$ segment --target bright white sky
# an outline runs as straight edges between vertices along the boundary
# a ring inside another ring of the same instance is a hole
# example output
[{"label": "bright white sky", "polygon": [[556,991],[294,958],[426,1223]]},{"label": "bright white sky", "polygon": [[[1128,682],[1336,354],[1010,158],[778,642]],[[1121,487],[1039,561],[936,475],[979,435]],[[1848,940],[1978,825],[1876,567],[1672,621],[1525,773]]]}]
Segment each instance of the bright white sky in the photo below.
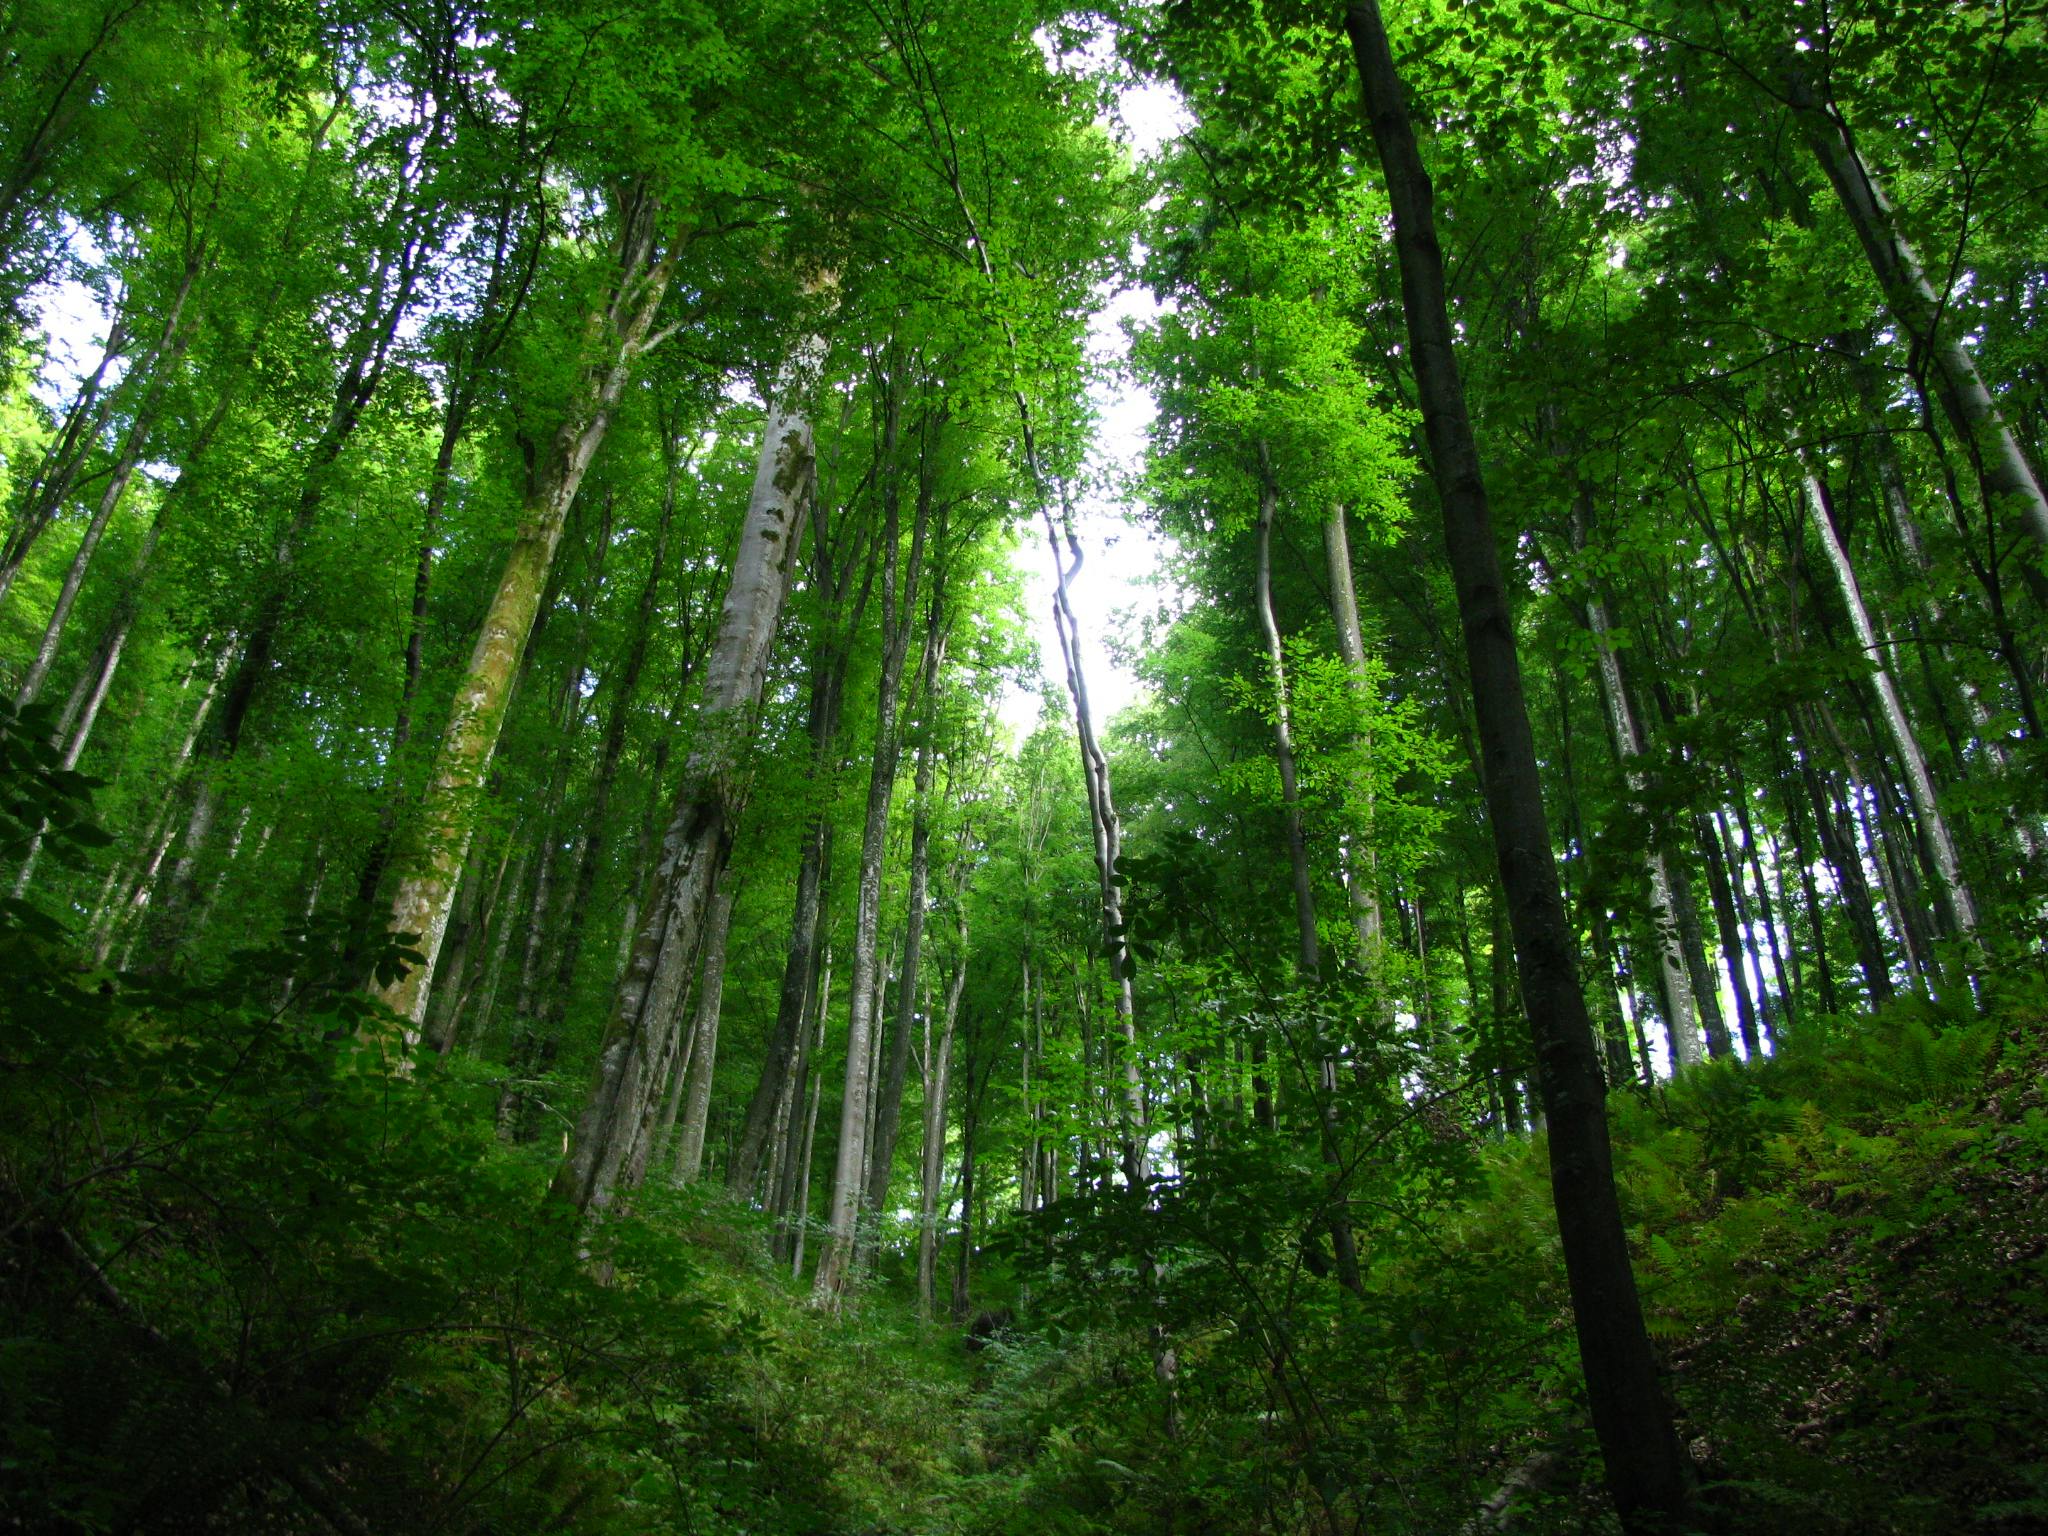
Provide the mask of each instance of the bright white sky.
[{"label": "bright white sky", "polygon": [[[1102,642],[1130,612],[1149,600],[1151,584],[1162,563],[1159,535],[1128,517],[1121,506],[1098,492],[1082,502],[1076,527],[1086,558],[1069,592],[1080,630],[1092,715],[1099,727],[1139,696],[1141,688],[1133,672],[1111,659]],[[1089,352],[1100,370],[1090,392],[1100,424],[1090,457],[1099,483],[1114,487],[1139,468],[1156,406],[1149,393],[1135,384],[1123,367],[1127,344],[1122,323],[1152,318],[1159,310],[1149,291],[1122,289],[1107,293],[1090,329]],[[1151,155],[1190,124],[1183,102],[1169,85],[1148,83],[1122,89],[1110,128],[1140,159]],[[1038,641],[1046,686],[1064,696],[1065,684],[1053,607],[1054,566],[1041,532],[1020,548],[1027,602]],[[1034,690],[1014,689],[1001,704],[1002,721],[1021,739],[1039,720],[1041,694]]]}]

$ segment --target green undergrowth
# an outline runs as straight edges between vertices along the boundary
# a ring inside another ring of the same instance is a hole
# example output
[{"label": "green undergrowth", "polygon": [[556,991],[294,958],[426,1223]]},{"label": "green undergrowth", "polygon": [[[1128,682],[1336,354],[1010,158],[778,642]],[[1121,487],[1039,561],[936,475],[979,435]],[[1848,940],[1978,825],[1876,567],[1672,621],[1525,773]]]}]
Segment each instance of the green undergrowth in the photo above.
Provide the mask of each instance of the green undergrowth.
[{"label": "green undergrowth", "polygon": [[[1604,1530],[1539,1138],[1491,1144],[1398,1089],[1345,1107],[1371,1134],[1348,1176],[1362,1295],[1335,1283],[1325,1160],[1280,1136],[1188,1156],[1201,1165],[1136,1202],[1113,1183],[1002,1227],[973,1267],[983,1327],[918,1321],[892,1250],[840,1309],[820,1309],[774,1260],[760,1219],[702,1192],[643,1187],[591,1227],[547,1201],[551,1148],[502,1146],[492,1132],[495,1077],[472,1064],[395,1070],[398,1030],[347,983],[379,958],[312,931],[192,982],[83,969],[63,919],[0,903],[0,1528],[32,1532],[671,1532],[713,1536],[1079,1536],[1461,1530],[1491,1500],[1515,1530]],[[1649,1322],[1699,1477],[1702,1528],[1723,1532],[2014,1533],[2048,1527],[2048,1230],[2041,1212],[2048,1151],[2039,982],[2007,979],[1968,1011],[1905,1002],[1874,1018],[1806,1022],[1768,1062],[1707,1064],[1650,1100],[1615,1099],[1616,1164]],[[0,805],[1,854],[43,827],[45,858],[75,857],[93,842],[84,782],[52,770],[37,733],[0,735],[18,793]]]},{"label": "green undergrowth", "polygon": [[[1978,1016],[1909,1001],[1872,1018],[1816,1022],[1768,1061],[1710,1063],[1650,1100],[1615,1099],[1616,1166],[1649,1324],[1699,1481],[1700,1529],[1725,1532],[2022,1532],[2048,1527],[2048,1225],[2040,1199],[2048,1168],[2039,986],[2008,983]],[[1156,1378],[1157,1339],[1112,1319],[1143,1312],[1147,1288],[1109,1213],[1067,1217],[1046,1248],[1035,1322],[990,1353],[978,1406],[992,1469],[977,1488],[977,1529],[1008,1533],[1456,1531],[1490,1502],[1517,1531],[1608,1530],[1566,1305],[1542,1140],[1447,1148],[1433,1184],[1369,1186],[1356,1204],[1366,1295],[1354,1299],[1311,1275],[1315,1226],[1269,1188],[1252,1199],[1268,1227],[1214,1217],[1205,1229],[1154,1221],[1150,1302],[1177,1357],[1171,1393]]]}]

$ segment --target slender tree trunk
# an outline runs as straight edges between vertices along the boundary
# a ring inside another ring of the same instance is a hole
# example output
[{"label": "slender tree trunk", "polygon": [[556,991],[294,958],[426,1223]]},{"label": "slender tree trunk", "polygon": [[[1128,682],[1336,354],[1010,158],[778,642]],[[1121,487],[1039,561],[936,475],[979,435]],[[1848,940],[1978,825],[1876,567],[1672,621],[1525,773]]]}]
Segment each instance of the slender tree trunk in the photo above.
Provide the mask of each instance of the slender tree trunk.
[{"label": "slender tree trunk", "polygon": [[[1797,1019],[1798,991],[1796,973],[1789,973],[1781,941],[1776,906],[1766,875],[1747,801],[1747,792],[1740,778],[1735,779],[1733,800],[1742,840],[1742,853],[1757,895],[1755,911],[1765,934],[1777,991],[1776,1020],[1767,1008],[1763,1027],[1775,1048],[1778,1021],[1790,1026]],[[1742,888],[1739,877],[1740,867],[1732,831],[1723,825],[1722,834],[1729,847],[1731,864],[1738,870],[1738,905]],[[1782,862],[1774,857],[1773,865],[1782,868]]]},{"label": "slender tree trunk", "polygon": [[[781,1097],[774,1109],[770,1160],[766,1171],[767,1209],[776,1221],[775,1252],[780,1257],[792,1260],[798,1249],[800,1232],[809,1223],[808,1180],[799,1177],[799,1163],[808,1168],[809,1146],[802,1108],[823,1079],[819,1064],[830,1015],[833,970],[830,943],[824,947],[815,979],[815,995],[806,995],[803,1031],[794,1064],[784,1078]],[[791,1105],[795,1105],[798,1118],[792,1124]],[[793,1274],[800,1274],[800,1266],[793,1266]],[[800,1184],[803,1204],[798,1205]]]},{"label": "slender tree trunk", "polygon": [[913,787],[913,806],[902,964],[894,1028],[885,1072],[876,1095],[875,1127],[866,1199],[870,1210],[884,1210],[898,1137],[902,1096],[906,1081],[925,926],[929,875],[930,803],[935,769],[939,677],[946,644],[946,626],[942,584],[935,579],[928,611],[917,685],[921,720]]},{"label": "slender tree trunk", "polygon": [[[819,807],[812,812],[800,853],[791,922],[776,1016],[763,1057],[762,1069],[725,1171],[730,1192],[751,1199],[787,1073],[799,1052],[818,961],[820,913],[831,861],[832,823],[828,801],[838,766],[838,728],[850,658],[850,636],[858,629],[872,585],[879,542],[865,536],[861,521],[834,518],[828,500],[822,496],[812,523],[813,583],[835,618],[843,622],[813,645],[809,660],[807,727],[811,749],[809,779]],[[864,567],[857,597],[848,603],[856,565]],[[850,537],[858,548],[841,547]]]},{"label": "slender tree trunk", "polygon": [[[1670,856],[1660,841],[1652,840],[1643,857],[1652,899],[1648,922],[1658,959],[1663,1004],[1673,1072],[1683,1072],[1701,1060],[1697,1002],[1679,918],[1679,893]],[[1594,639],[1600,691],[1617,757],[1638,815],[1643,812],[1648,784],[1641,764],[1649,749],[1610,638],[1613,626],[1603,597],[1593,590],[1584,601],[1586,621]],[[1575,543],[1584,548],[1584,512],[1582,504],[1574,508]]]},{"label": "slender tree trunk", "polygon": [[159,874],[177,833],[177,788],[185,777],[197,743],[235,655],[238,642],[231,637],[223,642],[187,731],[163,775],[164,802],[151,835],[143,840],[148,851],[121,908],[108,914],[95,942],[95,964],[103,964],[121,931],[139,924],[153,897]]},{"label": "slender tree trunk", "polygon": [[[1364,689],[1366,661],[1350,554],[1346,510],[1342,501],[1332,501],[1323,528],[1332,615],[1338,638],[1340,655],[1353,675],[1355,688]],[[1379,902],[1376,863],[1369,833],[1346,850],[1349,863],[1344,878],[1354,928],[1360,947],[1360,967],[1368,978],[1378,978],[1382,968],[1383,920]],[[1370,813],[1372,787],[1367,782],[1357,787]]]},{"label": "slender tree trunk", "polygon": [[794,1196],[794,1225],[795,1235],[791,1265],[792,1280],[800,1283],[804,1271],[806,1242],[810,1228],[809,1210],[812,1167],[817,1127],[822,1099],[823,1076],[813,1072],[809,1086],[808,1103],[803,1115],[803,1131]]},{"label": "slender tree trunk", "polygon": [[1803,452],[1799,453],[1803,489],[1816,535],[1839,588],[1857,643],[1873,667],[1869,681],[1887,737],[1902,770],[1918,830],[1936,878],[1936,899],[1946,927],[1974,946],[1978,921],[1975,901],[1962,873],[1959,856],[1938,802],[1932,774],[1890,672],[1888,658],[1879,644],[1852,564],[1835,522],[1830,496]]},{"label": "slender tree trunk", "polygon": [[898,699],[921,581],[931,504],[922,475],[909,551],[899,579],[898,442],[900,406],[893,388],[885,401],[883,488],[885,510],[881,547],[884,654],[877,686],[876,727],[856,889],[855,939],[850,987],[847,1056],[833,1184],[828,1212],[829,1245],[818,1265],[814,1287],[820,1298],[838,1295],[849,1282],[869,1161],[868,1124],[874,1083],[871,1074],[883,866],[900,749]]},{"label": "slender tree trunk", "polygon": [[772,1122],[795,1058],[800,1054],[809,1001],[818,970],[819,928],[831,829],[828,818],[820,812],[807,830],[797,869],[792,917],[775,1023],[768,1040],[761,1073],[747,1109],[741,1134],[726,1167],[727,1188],[743,1199],[751,1194],[771,1139]]},{"label": "slender tree trunk", "polygon": [[925,1017],[926,1061],[920,1189],[920,1218],[917,1269],[917,1292],[920,1317],[928,1322],[936,1311],[937,1207],[943,1176],[950,1060],[958,1011],[967,973],[967,953],[964,940],[965,912],[960,919],[962,941],[948,986],[940,1037],[935,1049],[930,1040],[930,1017]]},{"label": "slender tree trunk", "polygon": [[722,1007],[728,936],[735,893],[728,885],[714,901],[708,918],[706,948],[689,1053],[675,1171],[679,1183],[694,1183],[701,1172]]},{"label": "slender tree trunk", "polygon": [[[1312,879],[1300,813],[1299,790],[1291,724],[1285,652],[1272,597],[1271,538],[1279,497],[1272,474],[1269,447],[1263,440],[1258,444],[1261,486],[1257,524],[1256,607],[1266,645],[1269,680],[1274,695],[1273,744],[1282,793],[1282,808],[1297,927],[1296,967],[1300,984],[1311,992],[1320,987],[1320,954]],[[1314,1097],[1318,1114],[1321,1153],[1325,1164],[1338,1171],[1330,1198],[1329,1223],[1339,1278],[1347,1290],[1362,1298],[1364,1291],[1354,1236],[1349,1218],[1334,1100],[1337,1084],[1335,1060],[1318,1043],[1316,1056],[1319,1081]]]},{"label": "slender tree trunk", "polygon": [[1737,1016],[1739,1030],[1747,1059],[1756,1060],[1762,1052],[1754,1001],[1749,990],[1745,950],[1733,894],[1719,841],[1704,815],[1694,815],[1696,837],[1703,854],[1720,947]]},{"label": "slender tree trunk", "polygon": [[966,1062],[967,1092],[963,1098],[961,1157],[959,1179],[960,1201],[959,1241],[950,1300],[951,1315],[956,1324],[965,1323],[970,1309],[970,1283],[972,1252],[974,1245],[974,1203],[980,1104],[975,1089],[975,1063],[971,1049]]},{"label": "slender tree trunk", "polygon": [[1489,817],[1511,921],[1546,1117],[1553,1190],[1590,1404],[1611,1493],[1624,1528],[1632,1533],[1683,1529],[1690,1503],[1685,1459],[1660,1389],[1630,1264],[1612,1170],[1602,1082],[1548,835],[1535,751],[1488,503],[1455,356],[1429,177],[1423,166],[1377,0],[1347,0],[1346,23],[1365,93],[1367,114],[1389,190],[1412,360],[1464,630],[1480,736]]},{"label": "slender tree trunk", "polygon": [[1839,109],[1817,98],[1803,66],[1788,70],[1789,98],[1800,125],[1862,246],[1892,314],[1909,338],[1916,367],[1931,369],[1936,394],[1951,425],[1977,467],[1989,509],[1995,520],[2009,521],[2032,548],[2022,555],[2019,568],[2037,603],[2048,604],[2048,576],[2043,576],[2043,558],[2048,555],[2048,497],[1962,341],[1968,326],[1956,317],[1948,300],[1936,291],[1873,171],[1857,149]]},{"label": "slender tree trunk", "polygon": [[34,544],[56,516],[79,475],[106,415],[101,393],[107,371],[126,350],[131,337],[125,312],[116,314],[95,369],[83,379],[53,443],[48,447],[24,495],[23,509],[0,545],[0,605],[4,603]]},{"label": "slender tree trunk", "polygon": [[[446,1056],[452,1049],[464,1007],[475,986],[473,971],[479,954],[496,927],[502,926],[502,902],[508,873],[513,869],[515,839],[508,835],[486,892],[480,878],[465,879],[472,893],[458,934],[452,964],[444,970],[424,1023],[423,1042],[438,1055]],[[523,878],[523,866],[512,884],[515,891]]]},{"label": "slender tree trunk", "polygon": [[67,624],[93,556],[140,463],[168,380],[161,373],[181,360],[188,339],[184,326],[184,311],[203,262],[197,254],[188,262],[157,343],[135,366],[154,371],[119,447],[105,485],[64,576],[36,652],[18,690],[17,703],[24,705],[37,698],[56,660]]}]

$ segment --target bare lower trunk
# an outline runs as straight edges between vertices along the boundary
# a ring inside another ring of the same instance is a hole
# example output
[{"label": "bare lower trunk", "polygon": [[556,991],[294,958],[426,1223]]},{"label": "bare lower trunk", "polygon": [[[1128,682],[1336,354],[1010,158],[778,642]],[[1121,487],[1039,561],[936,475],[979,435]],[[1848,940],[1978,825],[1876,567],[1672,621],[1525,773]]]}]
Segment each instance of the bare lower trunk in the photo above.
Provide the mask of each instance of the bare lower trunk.
[{"label": "bare lower trunk", "polygon": [[[1651,897],[1649,925],[1659,967],[1660,988],[1673,1072],[1682,1072],[1701,1060],[1697,1004],[1678,917],[1678,896],[1670,856],[1660,842],[1652,841],[1643,856]],[[1630,698],[1610,636],[1613,627],[1604,598],[1594,591],[1584,601],[1585,620],[1594,640],[1600,693],[1614,747],[1637,812],[1642,812],[1648,783],[1641,764],[1648,746]],[[1574,544],[1585,547],[1586,519],[1582,504],[1574,508]]]},{"label": "bare lower trunk", "polygon": [[801,1051],[808,1004],[818,970],[819,923],[830,837],[830,822],[820,816],[806,831],[795,883],[794,904],[776,1018],[768,1040],[761,1073],[749,1103],[740,1136],[726,1170],[727,1188],[742,1198],[751,1196],[770,1142],[773,1118],[794,1060]]},{"label": "bare lower trunk", "polygon": [[[1659,982],[1673,1071],[1683,1071],[1701,1060],[1696,1002],[1677,917],[1677,900],[1669,855],[1662,846],[1654,844],[1643,855],[1651,896],[1649,925],[1658,963]],[[1600,691],[1627,784],[1640,808],[1647,783],[1639,764],[1646,748],[1614,654],[1606,638],[1609,628],[1603,603],[1596,598],[1587,602],[1588,619],[1596,638]]]},{"label": "bare lower trunk", "polygon": [[553,1181],[553,1196],[585,1211],[605,1206],[669,1031],[677,1027],[675,1008],[688,958],[696,949],[713,886],[725,863],[744,758],[814,481],[814,447],[802,395],[824,354],[824,339],[813,336],[792,357],[764,426],[759,462],[725,597],[717,639],[707,659],[697,736],[683,772],[639,933],[617,988],[591,1091],[576,1124],[569,1153]]},{"label": "bare lower trunk", "polygon": [[223,643],[185,735],[162,777],[163,804],[151,835],[143,841],[147,851],[121,910],[109,911],[95,943],[95,963],[104,963],[121,930],[139,923],[151,902],[162,867],[174,842],[178,827],[176,809],[180,799],[175,792],[186,774],[197,743],[238,647],[232,638]]},{"label": "bare lower trunk", "polygon": [[902,1098],[907,1074],[924,935],[929,876],[930,808],[936,757],[936,713],[939,706],[938,683],[945,648],[944,607],[937,589],[929,608],[918,686],[922,720],[913,785],[913,808],[902,966],[898,986],[898,1001],[886,1069],[876,1095],[875,1128],[871,1141],[870,1173],[866,1195],[868,1208],[879,1211],[885,1207],[897,1142]]},{"label": "bare lower trunk", "polygon": [[1546,1119],[1553,1193],[1588,1394],[1609,1488],[1625,1531],[1644,1533],[1684,1528],[1690,1503],[1686,1461],[1660,1390],[1632,1271],[1614,1182],[1600,1071],[1547,828],[1536,756],[1492,520],[1457,365],[1430,181],[1419,152],[1385,28],[1376,0],[1348,0],[1345,21],[1364,89],[1367,115],[1390,196],[1410,351],[1466,643],[1490,825],[1509,911]]},{"label": "bare lower trunk", "polygon": [[793,1129],[790,1123],[790,1105],[801,1107],[820,1080],[817,1059],[823,1048],[830,1012],[833,970],[830,944],[826,945],[818,968],[816,997],[806,997],[803,1033],[792,1070],[786,1075],[773,1122],[771,1154],[766,1174],[767,1208],[775,1219],[775,1253],[786,1260],[797,1250],[799,1231],[808,1221],[808,1184],[803,1187],[803,1204],[800,1210],[798,1165],[809,1158],[802,1139],[808,1133],[800,1123]]},{"label": "bare lower trunk", "polygon": [[[1313,886],[1301,816],[1284,647],[1273,602],[1271,541],[1279,499],[1266,442],[1259,442],[1261,490],[1257,527],[1256,608],[1266,645],[1269,680],[1274,696],[1272,727],[1274,753],[1281,786],[1283,822],[1297,924],[1297,975],[1302,986],[1312,991],[1320,985],[1320,954]],[[1364,1295],[1354,1234],[1349,1219],[1334,1101],[1337,1084],[1335,1060],[1318,1043],[1316,1103],[1324,1163],[1339,1171],[1331,1196],[1328,1220],[1339,1279],[1355,1295]]]},{"label": "bare lower trunk", "polygon": [[1749,987],[1745,950],[1734,892],[1718,835],[1705,817],[1695,816],[1696,835],[1704,855],[1717,933],[1747,1059],[1758,1059],[1762,1048],[1755,1005]]},{"label": "bare lower trunk", "polygon": [[800,1282],[803,1274],[810,1223],[809,1218],[811,1175],[818,1119],[822,1098],[823,1074],[813,1074],[809,1087],[808,1102],[803,1115],[803,1131],[800,1150],[797,1154],[797,1171],[793,1200],[794,1239],[791,1264],[792,1279]]},{"label": "bare lower trunk", "polygon": [[909,552],[899,571],[899,538],[897,442],[899,407],[893,391],[885,403],[883,486],[885,514],[881,545],[884,654],[877,686],[876,727],[856,889],[855,939],[850,988],[846,1070],[828,1221],[829,1245],[818,1265],[814,1289],[821,1298],[838,1294],[848,1282],[856,1244],[856,1228],[867,1185],[869,1157],[868,1129],[874,1087],[871,1058],[878,1041],[874,1040],[882,876],[900,749],[898,698],[915,614],[931,508],[929,496],[919,491]]},{"label": "bare lower trunk", "polygon": [[920,1218],[916,1284],[920,1316],[929,1322],[936,1308],[937,1208],[943,1173],[950,1061],[959,1005],[967,974],[964,912],[961,921],[963,939],[947,992],[942,1029],[936,1047],[930,1042],[930,1017],[925,1019],[926,1059],[920,1189]]},{"label": "bare lower trunk", "polygon": [[[1357,687],[1364,687],[1365,654],[1352,570],[1345,506],[1332,501],[1324,526],[1325,555],[1330,587],[1330,605],[1338,637],[1340,655],[1351,670]],[[1360,946],[1360,968],[1369,979],[1379,976],[1382,963],[1383,924],[1374,855],[1369,835],[1346,850],[1350,861],[1344,873],[1354,930]],[[1370,816],[1371,790],[1367,783],[1359,788]]]},{"label": "bare lower trunk", "polygon": [[586,321],[584,369],[576,397],[550,442],[544,463],[527,489],[520,524],[470,656],[423,800],[419,841],[403,863],[389,912],[392,932],[412,935],[422,960],[389,985],[373,988],[380,1001],[416,1028],[406,1032],[409,1044],[421,1017],[467,848],[474,803],[482,788],[571,504],[603,440],[639,358],[660,340],[653,325],[669,282],[674,256],[658,254],[658,206],[645,193],[636,193],[626,207],[618,251],[618,276],[603,308]]},{"label": "bare lower trunk", "polygon": [[683,1066],[685,1081],[675,1172],[678,1182],[695,1182],[701,1170],[722,1005],[727,940],[735,892],[727,885],[715,899],[708,919],[706,945],[690,1047]]},{"label": "bare lower trunk", "polygon": [[1815,470],[1802,461],[1802,484],[1815,530],[1837,584],[1858,643],[1873,668],[1869,680],[1883,727],[1902,771],[1918,831],[1936,879],[1936,898],[1945,926],[1970,944],[1975,942],[1978,919],[1974,898],[1963,876],[1959,856],[1938,801],[1932,775],[1915,730],[1891,676],[1887,654],[1880,648],[1854,569],[1834,521],[1831,501]]}]

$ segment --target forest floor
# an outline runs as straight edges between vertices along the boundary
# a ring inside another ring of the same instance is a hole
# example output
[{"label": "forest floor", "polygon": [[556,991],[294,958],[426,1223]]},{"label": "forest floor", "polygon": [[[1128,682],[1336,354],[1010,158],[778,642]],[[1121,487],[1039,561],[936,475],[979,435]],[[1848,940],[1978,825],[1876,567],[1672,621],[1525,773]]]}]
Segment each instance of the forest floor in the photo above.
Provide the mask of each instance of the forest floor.
[{"label": "forest floor", "polygon": [[[356,1033],[353,991],[302,989],[290,1014],[267,1002],[293,956],[260,957],[215,983],[107,989],[63,962],[61,944],[23,927],[5,941],[18,986],[0,1011],[0,1531],[409,1530],[796,1536],[1347,1536],[1353,1531],[1601,1531],[1598,1467],[1573,1407],[1578,1385],[1541,1139],[1451,1141],[1464,1172],[1364,1247],[1366,1295],[1303,1281],[1298,1244],[1268,1241],[1260,1259],[1300,1303],[1283,1344],[1299,1384],[1323,1394],[1313,1415],[1287,1414],[1252,1319],[1191,1242],[1162,1255],[1149,1295],[1180,1295],[1161,1336],[1179,1357],[1174,1411],[1165,1412],[1143,1297],[1107,1226],[1063,1228],[1067,1278],[1038,1267],[1058,1247],[1047,1227],[997,1222],[998,1242],[973,1254],[971,1316],[919,1320],[900,1248],[885,1242],[871,1274],[834,1310],[771,1258],[767,1224],[712,1190],[643,1186],[622,1214],[593,1230],[542,1198],[555,1149],[501,1146],[491,1128],[496,1069],[458,1061],[397,1091],[379,1050]],[[1905,1002],[1874,1019],[1811,1021],[1762,1064],[1708,1063],[1648,1100],[1615,1096],[1616,1165],[1648,1318],[1699,1474],[1702,1529],[1816,1536],[2009,1536],[2048,1529],[2048,1027],[2040,986],[2014,983],[1981,1019]],[[1260,1193],[1242,1239],[1256,1250],[1272,1209]],[[1508,1483],[1527,1484],[1481,1527],[1472,1518]]]}]

